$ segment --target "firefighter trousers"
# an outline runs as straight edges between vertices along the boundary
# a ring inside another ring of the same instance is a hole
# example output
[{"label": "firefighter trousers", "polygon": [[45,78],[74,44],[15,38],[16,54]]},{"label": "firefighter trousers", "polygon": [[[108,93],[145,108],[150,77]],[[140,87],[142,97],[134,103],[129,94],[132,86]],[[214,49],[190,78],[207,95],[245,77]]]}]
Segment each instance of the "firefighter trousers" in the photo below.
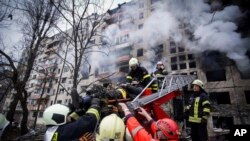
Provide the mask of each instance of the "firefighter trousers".
[{"label": "firefighter trousers", "polygon": [[191,135],[192,141],[208,141],[208,136],[207,127],[207,123],[190,123],[191,129]]}]

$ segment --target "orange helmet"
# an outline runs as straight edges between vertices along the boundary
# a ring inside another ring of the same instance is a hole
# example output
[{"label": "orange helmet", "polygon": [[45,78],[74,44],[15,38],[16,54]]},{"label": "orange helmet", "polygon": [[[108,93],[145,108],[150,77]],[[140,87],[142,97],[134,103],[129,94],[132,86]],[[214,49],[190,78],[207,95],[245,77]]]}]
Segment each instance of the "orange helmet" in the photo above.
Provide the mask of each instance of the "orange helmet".
[{"label": "orange helmet", "polygon": [[[156,122],[156,125],[158,129],[159,130],[163,133],[168,140],[175,140],[179,138],[179,129],[177,123],[171,119],[167,118],[163,118],[165,119],[161,119]],[[161,139],[161,137],[158,137],[158,139]]]}]

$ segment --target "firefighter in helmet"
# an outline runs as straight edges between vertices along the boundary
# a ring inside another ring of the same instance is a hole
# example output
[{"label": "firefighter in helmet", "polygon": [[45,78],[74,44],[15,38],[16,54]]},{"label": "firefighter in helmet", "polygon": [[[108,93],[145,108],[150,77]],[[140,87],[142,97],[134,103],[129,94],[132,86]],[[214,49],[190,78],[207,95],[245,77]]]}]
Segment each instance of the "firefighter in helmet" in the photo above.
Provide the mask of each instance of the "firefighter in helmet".
[{"label": "firefighter in helmet", "polygon": [[[130,97],[134,98],[141,92],[143,88],[147,86],[150,82],[152,80],[150,75],[149,75],[147,70],[143,67],[140,66],[138,60],[135,58],[131,58],[129,61],[130,72],[128,73],[127,78],[127,83],[131,84],[132,85],[128,86],[126,90],[127,90],[129,94],[133,94],[135,95],[130,95]],[[158,91],[158,87],[156,82],[153,82],[148,88],[152,90],[152,92],[156,92]],[[133,87],[136,86],[138,87]]]},{"label": "firefighter in helmet", "polygon": [[[72,122],[68,122],[69,114],[70,112],[69,107],[66,106],[61,104],[56,104],[49,107],[45,109],[43,116],[43,119],[47,127],[47,129],[44,137],[44,141],[65,141],[79,139],[84,135],[86,135],[86,133],[90,133],[94,132],[95,128],[95,126],[100,118],[100,100],[96,98],[93,98],[91,102],[91,106],[90,107],[85,114],[80,117],[76,121]],[[76,116],[78,115],[73,115]]]},{"label": "firefighter in helmet", "polygon": [[189,100],[189,104],[186,108],[186,112],[188,115],[188,121],[190,122],[191,130],[191,135],[192,141],[207,141],[208,139],[207,124],[207,120],[209,116],[210,112],[210,104],[208,96],[204,89],[204,85],[202,81],[198,79],[197,79],[192,82],[193,90],[193,94],[190,98]]},{"label": "firefighter in helmet", "polygon": [[163,82],[164,78],[164,76],[168,74],[167,70],[166,70],[164,65],[162,61],[158,61],[156,67],[157,70],[153,73],[151,74],[153,77],[157,77],[158,85],[158,86],[161,90]]},{"label": "firefighter in helmet", "polygon": [[141,115],[144,116],[149,123],[151,128],[152,134],[152,135],[145,129],[131,113],[126,104],[122,103],[119,103],[119,104],[122,108],[125,114],[125,122],[128,129],[132,136],[134,141],[153,141],[151,140],[158,141],[163,140],[174,141],[178,141],[179,139],[179,135],[180,135],[178,126],[176,122],[171,119],[167,118],[157,120],[159,121],[154,121],[151,116],[147,113],[145,109],[140,107],[140,110],[137,112]]},{"label": "firefighter in helmet", "polygon": [[103,118],[100,123],[97,135],[96,136],[96,141],[112,140],[116,140],[123,141],[125,132],[125,125],[122,119],[119,117],[114,113]]}]

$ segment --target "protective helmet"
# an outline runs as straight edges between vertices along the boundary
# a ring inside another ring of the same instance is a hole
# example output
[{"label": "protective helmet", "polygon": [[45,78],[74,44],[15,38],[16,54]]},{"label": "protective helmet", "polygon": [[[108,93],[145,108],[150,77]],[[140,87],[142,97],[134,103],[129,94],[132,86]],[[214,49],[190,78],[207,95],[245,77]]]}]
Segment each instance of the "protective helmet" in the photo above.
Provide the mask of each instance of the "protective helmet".
[{"label": "protective helmet", "polygon": [[165,119],[161,119],[156,122],[156,125],[159,130],[165,135],[166,138],[167,136],[167,139],[178,139],[179,137],[179,129],[177,123],[171,119],[167,118],[163,118]]},{"label": "protective helmet", "polygon": [[199,86],[203,89],[204,89],[204,85],[202,81],[198,79],[197,79],[195,80],[194,80],[192,84],[194,85],[198,85]]},{"label": "protective helmet", "polygon": [[68,109],[70,108],[66,106],[61,104],[56,104],[51,106],[47,108],[46,108],[43,114],[43,120],[44,120],[46,125],[61,125],[65,124],[67,120],[67,116],[70,110]]},{"label": "protective helmet", "polygon": [[158,65],[163,65],[163,62],[162,61],[158,61],[157,64]]},{"label": "protective helmet", "polygon": [[124,137],[125,130],[125,126],[123,120],[115,114],[111,114],[103,118],[100,124],[99,129],[99,134],[96,135],[96,141],[99,141],[107,139],[118,139],[119,141],[123,141]]},{"label": "protective helmet", "polygon": [[5,128],[8,126],[9,122],[5,117],[4,115],[0,113],[0,139],[1,141],[1,136]]},{"label": "protective helmet", "polygon": [[132,67],[130,66],[138,65],[138,60],[135,58],[131,58],[129,61],[129,66]]}]

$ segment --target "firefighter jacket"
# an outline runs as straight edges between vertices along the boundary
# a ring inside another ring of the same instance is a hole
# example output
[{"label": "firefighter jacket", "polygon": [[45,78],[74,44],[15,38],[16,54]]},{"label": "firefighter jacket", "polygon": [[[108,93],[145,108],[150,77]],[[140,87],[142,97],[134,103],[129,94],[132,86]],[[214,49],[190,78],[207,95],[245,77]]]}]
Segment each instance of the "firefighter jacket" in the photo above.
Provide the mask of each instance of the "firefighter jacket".
[{"label": "firefighter jacket", "polygon": [[[126,125],[134,141],[159,141],[158,139],[154,139],[151,134],[146,131],[144,127],[142,127],[142,126],[134,116],[130,115],[129,114],[126,120]],[[151,121],[151,128],[154,133],[156,129],[155,121]]]},{"label": "firefighter jacket", "polygon": [[89,132],[94,132],[95,128],[97,123],[100,118],[99,111],[94,108],[90,108],[86,113],[77,120],[73,122],[68,123],[63,125],[57,126],[53,126],[48,128],[45,135],[44,140],[45,141],[65,141],[78,140],[84,133]]},{"label": "firefighter jacket", "polygon": [[193,123],[200,123],[207,122],[208,117],[210,113],[210,104],[208,96],[205,92],[197,92],[192,95],[189,101],[189,106],[187,107],[189,115],[188,120]]},{"label": "firefighter jacket", "polygon": [[[147,70],[143,67],[138,66],[135,70],[131,70],[127,76],[127,83],[131,83],[133,81],[138,81],[141,86],[146,87],[151,80],[152,80],[150,75],[149,75]],[[158,91],[158,87],[156,82],[152,82],[152,84],[148,87],[151,88],[153,92],[157,92]]]}]

